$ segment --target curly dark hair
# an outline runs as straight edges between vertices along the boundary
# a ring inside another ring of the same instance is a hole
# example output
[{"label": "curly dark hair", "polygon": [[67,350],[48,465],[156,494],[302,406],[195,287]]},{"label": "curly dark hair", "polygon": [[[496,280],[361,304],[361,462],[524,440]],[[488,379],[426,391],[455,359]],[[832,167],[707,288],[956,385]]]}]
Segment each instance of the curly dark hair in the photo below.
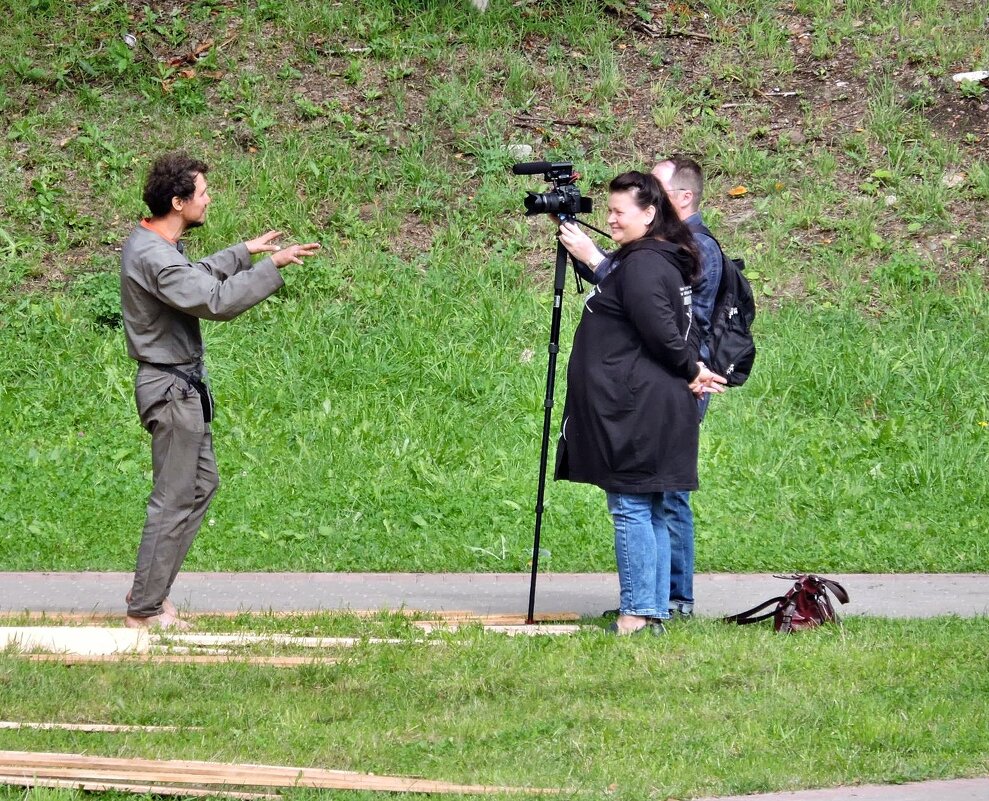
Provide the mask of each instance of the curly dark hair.
[{"label": "curly dark hair", "polygon": [[191,157],[183,151],[175,151],[163,155],[155,160],[145,182],[143,198],[153,217],[163,217],[171,211],[173,196],[187,201],[193,196],[195,189],[195,178],[197,174],[205,175],[209,169],[208,165]]},{"label": "curly dark hair", "polygon": [[620,174],[609,183],[609,192],[630,192],[637,207],[644,210],[651,206],[656,207],[656,214],[645,232],[645,237],[662,239],[681,246],[689,255],[689,273],[683,273],[683,279],[693,284],[699,280],[701,273],[699,254],[691,231],[679,218],[673,206],[658,180],[651,174],[638,171],[631,171]]}]

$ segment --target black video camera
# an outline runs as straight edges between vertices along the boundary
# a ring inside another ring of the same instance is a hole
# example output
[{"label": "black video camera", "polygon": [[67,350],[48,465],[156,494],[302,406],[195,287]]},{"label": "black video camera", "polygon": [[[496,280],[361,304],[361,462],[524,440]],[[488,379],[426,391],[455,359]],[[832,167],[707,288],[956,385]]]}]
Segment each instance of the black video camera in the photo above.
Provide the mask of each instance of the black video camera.
[{"label": "black video camera", "polygon": [[542,193],[528,192],[524,202],[526,210],[525,217],[543,213],[556,215],[562,223],[572,220],[578,213],[589,213],[592,209],[592,202],[590,198],[582,197],[576,181],[579,177],[579,173],[574,172],[572,163],[552,163],[543,161],[514,164],[512,170],[515,175],[531,175],[543,173],[545,180],[553,184],[553,190]]}]

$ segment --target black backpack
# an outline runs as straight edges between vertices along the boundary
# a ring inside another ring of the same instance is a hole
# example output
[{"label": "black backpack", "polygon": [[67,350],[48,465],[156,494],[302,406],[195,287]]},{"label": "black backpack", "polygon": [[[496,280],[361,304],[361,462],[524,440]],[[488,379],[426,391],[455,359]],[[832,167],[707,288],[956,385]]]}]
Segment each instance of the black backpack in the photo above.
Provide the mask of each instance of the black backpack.
[{"label": "black backpack", "polygon": [[756,350],[751,330],[756,311],[754,297],[750,284],[744,275],[744,259],[728,259],[717,240],[704,224],[689,224],[691,231],[704,234],[714,240],[721,252],[723,265],[722,274],[712,314],[709,346],[710,356],[708,367],[726,378],[728,386],[740,386],[747,380],[755,360]]}]

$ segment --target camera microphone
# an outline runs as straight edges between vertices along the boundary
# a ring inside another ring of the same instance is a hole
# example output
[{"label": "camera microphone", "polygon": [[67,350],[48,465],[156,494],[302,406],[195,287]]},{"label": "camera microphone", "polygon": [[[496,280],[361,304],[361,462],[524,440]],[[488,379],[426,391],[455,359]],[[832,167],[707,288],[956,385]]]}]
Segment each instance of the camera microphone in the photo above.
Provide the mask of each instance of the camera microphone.
[{"label": "camera microphone", "polygon": [[539,161],[535,162],[516,163],[512,168],[513,175],[534,175],[548,172],[555,167],[565,166],[561,164],[556,164],[544,161]]}]

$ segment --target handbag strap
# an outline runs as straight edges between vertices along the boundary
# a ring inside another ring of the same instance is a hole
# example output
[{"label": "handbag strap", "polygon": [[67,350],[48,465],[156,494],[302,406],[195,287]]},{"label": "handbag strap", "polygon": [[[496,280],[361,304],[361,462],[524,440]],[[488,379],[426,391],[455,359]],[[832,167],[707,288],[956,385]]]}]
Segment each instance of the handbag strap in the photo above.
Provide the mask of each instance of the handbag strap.
[{"label": "handbag strap", "polygon": [[777,604],[786,600],[785,596],[777,596],[766,601],[748,610],[732,615],[724,617],[723,621],[727,623],[735,623],[739,625],[745,625],[759,622],[774,616],[776,612],[775,608],[766,613],[756,616],[756,613],[770,605]]},{"label": "handbag strap", "polygon": [[849,595],[843,586],[836,581],[822,577],[818,577],[821,583],[834,594],[837,600],[843,605],[849,603]]},{"label": "handbag strap", "polygon": [[793,632],[792,623],[793,617],[796,610],[796,604],[793,598],[789,598],[780,615],[778,631],[787,634]]}]

